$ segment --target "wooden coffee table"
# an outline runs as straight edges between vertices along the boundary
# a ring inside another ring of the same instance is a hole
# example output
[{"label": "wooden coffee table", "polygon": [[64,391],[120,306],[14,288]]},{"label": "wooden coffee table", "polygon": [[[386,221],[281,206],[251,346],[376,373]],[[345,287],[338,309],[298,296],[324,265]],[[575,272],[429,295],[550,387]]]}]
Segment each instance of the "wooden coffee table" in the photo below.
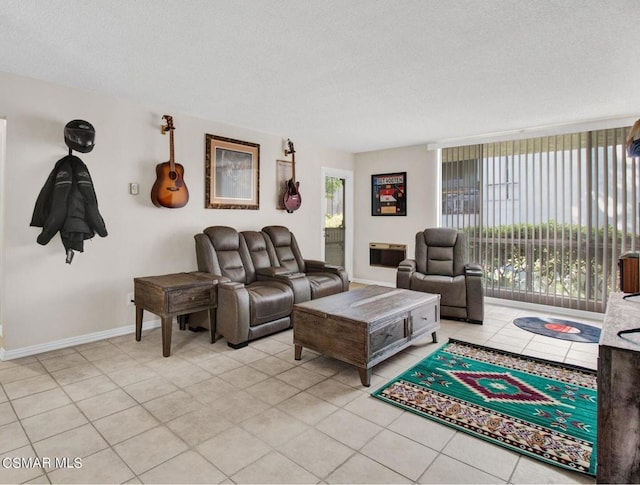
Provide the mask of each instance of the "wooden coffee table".
[{"label": "wooden coffee table", "polygon": [[295,305],[292,313],[294,333],[295,359],[300,360],[303,346],[310,349],[358,367],[362,384],[369,387],[372,367],[409,346],[416,340],[430,333],[434,343],[437,342],[436,332],[440,326],[440,295],[418,292],[410,290],[372,285]]}]

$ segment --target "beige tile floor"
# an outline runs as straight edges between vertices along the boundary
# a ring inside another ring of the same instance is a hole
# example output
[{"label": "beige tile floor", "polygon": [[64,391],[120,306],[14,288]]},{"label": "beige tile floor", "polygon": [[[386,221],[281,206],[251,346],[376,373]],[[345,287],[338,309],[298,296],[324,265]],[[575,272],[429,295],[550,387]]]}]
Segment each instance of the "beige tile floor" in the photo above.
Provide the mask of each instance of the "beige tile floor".
[{"label": "beige tile floor", "polygon": [[[422,418],[372,398],[369,393],[437,348],[428,338],[374,368],[371,388],[361,386],[357,369],[304,349],[302,361],[295,361],[291,330],[253,342],[245,349],[231,350],[223,339],[211,345],[206,332],[179,331],[175,325],[171,358],[162,358],[160,329],[146,330],[140,343],[130,335],[0,363],[0,483],[483,483],[596,483],[590,477],[549,466]],[[449,337],[594,368],[597,360],[597,345],[572,343],[522,331],[511,323],[515,316],[536,313],[488,304],[484,326],[443,320],[438,340],[443,344]],[[28,466],[35,456],[52,460],[43,466]],[[70,466],[56,466],[55,458],[70,458]],[[71,467],[77,457],[80,468]]]}]

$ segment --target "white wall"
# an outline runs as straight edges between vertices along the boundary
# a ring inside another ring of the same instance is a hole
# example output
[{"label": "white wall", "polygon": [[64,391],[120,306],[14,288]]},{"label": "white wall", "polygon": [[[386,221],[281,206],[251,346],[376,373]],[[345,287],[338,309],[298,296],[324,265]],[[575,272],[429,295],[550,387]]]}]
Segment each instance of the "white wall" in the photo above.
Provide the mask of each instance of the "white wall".
[{"label": "white wall", "polygon": [[[193,235],[209,225],[230,225],[240,230],[257,229],[270,224],[286,225],[295,233],[305,257],[319,258],[321,250],[320,197],[319,173],[322,166],[354,170],[354,155],[329,149],[296,139],[296,173],[303,199],[302,207],[292,215],[276,209],[275,160],[283,157],[282,140],[291,135],[274,136],[188,116],[165,106],[146,107],[127,101],[6,74],[0,73],[0,117],[7,120],[5,188],[1,195],[5,213],[2,250],[3,254],[1,307],[3,315],[4,348],[7,352],[131,325],[135,322],[134,307],[126,304],[126,294],[133,291],[133,277],[196,270]],[[92,152],[79,155],[88,167],[94,182],[100,209],[109,233],[108,237],[85,241],[85,253],[77,253],[71,265],[65,264],[64,249],[58,235],[45,247],[35,243],[40,229],[29,226],[36,198],[55,162],[69,152],[63,140],[63,126],[76,117],[91,122],[96,130],[96,146]],[[204,209],[205,132],[260,144],[260,210],[222,210]],[[152,205],[148,194],[154,181],[156,164],[168,160],[169,137],[160,134],[163,113],[174,117],[176,161],[183,164],[191,201],[182,209],[159,209]],[[128,195],[128,182],[140,183],[140,196]]]},{"label": "white wall", "polygon": [[[369,266],[369,243],[375,242],[407,244],[407,257],[414,258],[415,242],[415,234],[424,228],[437,226],[438,191],[438,180],[437,151],[428,151],[426,145],[355,154],[355,190],[356,222],[354,244],[354,278],[361,281],[378,282],[395,285],[396,272],[394,268]],[[407,216],[371,216],[371,175],[380,173],[401,172],[407,171]]]}]

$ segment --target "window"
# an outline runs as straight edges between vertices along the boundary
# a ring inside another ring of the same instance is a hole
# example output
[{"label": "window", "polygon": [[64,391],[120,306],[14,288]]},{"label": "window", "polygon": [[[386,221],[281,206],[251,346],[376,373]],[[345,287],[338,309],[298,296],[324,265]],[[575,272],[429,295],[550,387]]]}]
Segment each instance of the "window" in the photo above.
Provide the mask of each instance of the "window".
[{"label": "window", "polygon": [[484,266],[487,296],[593,311],[604,312],[609,292],[617,290],[617,259],[623,252],[636,250],[638,241],[638,159],[626,157],[625,142],[629,127],[620,128],[442,149],[442,226],[461,229],[469,234],[470,257]]}]

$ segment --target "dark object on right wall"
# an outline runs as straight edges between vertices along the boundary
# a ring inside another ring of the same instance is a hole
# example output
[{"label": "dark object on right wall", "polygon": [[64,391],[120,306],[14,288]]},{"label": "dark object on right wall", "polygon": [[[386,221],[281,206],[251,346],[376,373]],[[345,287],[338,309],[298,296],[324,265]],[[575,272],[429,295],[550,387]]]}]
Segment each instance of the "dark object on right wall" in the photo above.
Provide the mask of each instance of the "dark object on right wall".
[{"label": "dark object on right wall", "polygon": [[415,259],[405,259],[398,267],[396,277],[396,287],[441,295],[441,317],[463,319],[473,323],[483,324],[484,302],[483,274],[480,264],[468,263],[468,252],[466,234],[450,228],[429,228],[416,234]]}]

